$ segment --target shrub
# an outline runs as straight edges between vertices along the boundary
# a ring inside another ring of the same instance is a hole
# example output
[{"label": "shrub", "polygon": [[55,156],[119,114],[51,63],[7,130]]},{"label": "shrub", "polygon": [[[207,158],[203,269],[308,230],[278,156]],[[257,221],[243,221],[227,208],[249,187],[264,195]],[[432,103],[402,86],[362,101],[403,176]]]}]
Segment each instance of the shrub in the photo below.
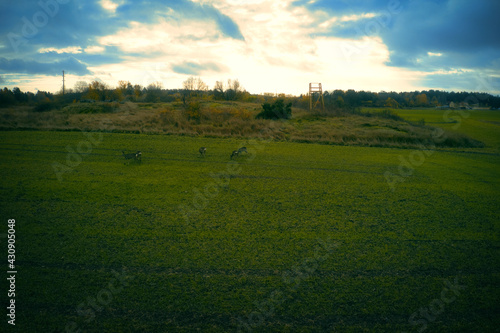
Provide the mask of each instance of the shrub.
[{"label": "shrub", "polygon": [[119,106],[119,103],[102,103],[96,102],[90,103],[83,102],[71,104],[65,107],[64,110],[69,113],[89,114],[110,113],[114,112]]},{"label": "shrub", "polygon": [[404,119],[396,114],[392,111],[388,109],[385,109],[378,113],[374,113],[374,116],[376,116],[380,118],[389,119],[397,121],[405,121]]},{"label": "shrub", "polygon": [[35,105],[34,110],[36,112],[44,112],[49,111],[53,109],[57,108],[57,104],[55,102],[51,101],[41,101]]},{"label": "shrub", "polygon": [[187,107],[186,109],[186,113],[189,121],[190,120],[200,121],[202,114],[201,115],[201,110],[200,103],[198,102],[190,102]]},{"label": "shrub", "polygon": [[263,111],[260,112],[256,117],[256,119],[290,119],[292,115],[292,111],[291,109],[292,103],[285,105],[284,100],[282,99],[278,99],[272,105],[268,103],[262,104]]}]

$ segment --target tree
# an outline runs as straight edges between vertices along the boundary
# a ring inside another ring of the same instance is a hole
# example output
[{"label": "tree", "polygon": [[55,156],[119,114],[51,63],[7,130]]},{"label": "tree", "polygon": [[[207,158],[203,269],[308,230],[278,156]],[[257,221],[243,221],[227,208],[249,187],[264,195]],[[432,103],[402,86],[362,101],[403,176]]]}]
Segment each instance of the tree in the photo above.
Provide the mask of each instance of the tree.
[{"label": "tree", "polygon": [[137,84],[133,86],[133,93],[136,99],[137,99],[142,96],[143,87],[140,85]]},{"label": "tree", "polygon": [[89,84],[88,89],[87,98],[90,99],[97,101],[102,101],[106,100],[106,91],[108,88],[106,84],[100,81],[96,80],[94,80]]},{"label": "tree", "polygon": [[4,89],[0,91],[0,107],[4,107],[15,104],[16,102],[16,100],[13,93],[6,87]]},{"label": "tree", "polygon": [[148,85],[147,90],[150,91],[160,91],[162,88],[162,83],[158,81],[157,81]]},{"label": "tree", "polygon": [[227,88],[225,92],[225,96],[226,100],[236,100],[237,98],[238,93],[240,89],[240,84],[237,78],[234,81],[230,79],[228,79],[227,84]]},{"label": "tree", "polygon": [[162,83],[157,81],[152,83],[148,85],[147,90],[146,101],[149,102],[159,102],[162,88]]},{"label": "tree", "polygon": [[208,85],[204,82],[198,77],[195,82],[196,84],[196,91],[205,92],[208,90]]},{"label": "tree", "polygon": [[14,87],[12,91],[13,95],[17,102],[25,102],[27,101],[27,97],[18,87]]},{"label": "tree", "polygon": [[399,103],[397,101],[390,97],[388,97],[386,101],[384,106],[392,108],[399,108]]},{"label": "tree", "polygon": [[87,93],[89,88],[89,84],[87,82],[83,81],[78,81],[75,83],[74,90],[77,93]]},{"label": "tree", "polygon": [[236,80],[232,81],[232,85],[230,86],[232,90],[234,90],[236,93],[240,91],[240,84],[238,79],[234,79]]},{"label": "tree", "polygon": [[419,106],[428,106],[428,99],[426,94],[423,93],[416,96],[416,105]]},{"label": "tree", "polygon": [[190,77],[184,81],[183,84],[183,89],[189,91],[194,91],[196,86],[196,80],[194,77]]},{"label": "tree", "polygon": [[222,81],[216,81],[214,88],[214,95],[215,99],[224,99],[224,85]]},{"label": "tree", "polygon": [[351,89],[345,93],[344,101],[345,100],[348,105],[352,107],[356,107],[361,105],[361,101],[358,94],[353,90]]},{"label": "tree", "polygon": [[127,86],[127,82],[122,80],[121,79],[118,83],[118,85],[114,92],[115,98],[120,101],[123,100],[124,96],[126,93]]},{"label": "tree", "polygon": [[340,108],[344,107],[345,106],[345,102],[343,98],[341,97],[343,96],[338,96],[336,100],[336,106]]},{"label": "tree", "polygon": [[183,89],[192,92],[204,92],[208,90],[208,85],[200,78],[190,77],[184,81],[183,84]]}]

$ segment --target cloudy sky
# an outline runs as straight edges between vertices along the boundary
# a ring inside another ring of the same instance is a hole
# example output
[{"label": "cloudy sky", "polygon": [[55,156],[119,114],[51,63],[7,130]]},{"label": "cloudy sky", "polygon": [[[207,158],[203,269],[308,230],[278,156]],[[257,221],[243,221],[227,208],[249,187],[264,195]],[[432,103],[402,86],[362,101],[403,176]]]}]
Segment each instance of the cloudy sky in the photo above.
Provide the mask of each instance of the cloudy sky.
[{"label": "cloudy sky", "polygon": [[114,88],[120,79],[145,86],[158,81],[166,88],[178,89],[189,76],[201,77],[211,88],[217,80],[238,79],[243,87],[251,93],[277,92],[295,94],[307,93],[309,82],[321,82],[325,90],[346,89],[377,91],[407,91],[427,89],[478,91],[500,94],[500,0],[216,0],[22,0],[14,1],[0,0],[0,86],[15,87],[31,91],[42,90],[57,92],[62,86],[62,70],[66,71],[66,86],[70,88],[78,81],[101,80]]}]

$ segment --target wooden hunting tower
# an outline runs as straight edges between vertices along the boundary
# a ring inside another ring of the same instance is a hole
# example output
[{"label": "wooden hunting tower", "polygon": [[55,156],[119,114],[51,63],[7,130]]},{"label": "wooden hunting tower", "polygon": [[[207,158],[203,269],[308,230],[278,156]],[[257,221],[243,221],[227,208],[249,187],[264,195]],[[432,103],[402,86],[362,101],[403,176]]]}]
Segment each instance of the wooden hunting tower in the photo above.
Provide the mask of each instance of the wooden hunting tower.
[{"label": "wooden hunting tower", "polygon": [[[323,111],[324,109],[324,102],[322,88],[322,84],[320,83],[310,83],[309,86],[309,102],[310,110],[317,107],[317,106],[321,101],[321,107]],[[315,100],[315,102],[312,101]]]}]

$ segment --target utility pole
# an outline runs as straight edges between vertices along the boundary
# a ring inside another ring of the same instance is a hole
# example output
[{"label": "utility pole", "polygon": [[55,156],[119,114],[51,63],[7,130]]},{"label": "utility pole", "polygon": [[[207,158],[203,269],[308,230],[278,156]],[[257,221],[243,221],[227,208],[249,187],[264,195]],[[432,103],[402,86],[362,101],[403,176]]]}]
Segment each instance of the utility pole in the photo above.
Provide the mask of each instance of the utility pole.
[{"label": "utility pole", "polygon": [[65,74],[64,70],[62,71],[63,77],[63,82],[62,93],[64,96],[65,90]]}]

